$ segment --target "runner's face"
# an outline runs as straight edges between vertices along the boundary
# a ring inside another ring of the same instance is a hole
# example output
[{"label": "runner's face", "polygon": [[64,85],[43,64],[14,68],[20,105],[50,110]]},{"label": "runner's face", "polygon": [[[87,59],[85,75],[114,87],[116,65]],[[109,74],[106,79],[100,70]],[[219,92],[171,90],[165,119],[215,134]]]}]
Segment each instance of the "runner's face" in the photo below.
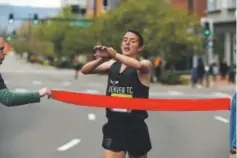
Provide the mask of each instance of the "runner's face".
[{"label": "runner's face", "polygon": [[135,34],[131,32],[127,32],[124,36],[122,41],[121,48],[123,54],[128,56],[135,57],[137,54],[141,49],[139,45],[139,37]]}]

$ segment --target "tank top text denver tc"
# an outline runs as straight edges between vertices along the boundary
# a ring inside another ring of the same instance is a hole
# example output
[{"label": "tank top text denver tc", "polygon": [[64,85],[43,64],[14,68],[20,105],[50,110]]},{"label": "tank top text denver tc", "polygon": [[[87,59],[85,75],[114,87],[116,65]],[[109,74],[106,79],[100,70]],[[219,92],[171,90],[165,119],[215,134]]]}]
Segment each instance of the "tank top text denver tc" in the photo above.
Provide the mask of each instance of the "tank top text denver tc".
[{"label": "tank top text denver tc", "polygon": [[[141,83],[138,77],[137,70],[133,68],[129,67],[125,67],[127,68],[121,73],[120,74],[120,69],[122,64],[119,62],[115,62],[111,67],[108,73],[108,81],[106,93],[107,96],[127,97],[130,98],[148,98],[149,96],[149,87],[146,86]],[[106,115],[108,119],[119,118],[128,118],[126,117],[133,118],[137,118],[146,119],[148,116],[147,112],[142,110],[137,110],[117,109],[108,109],[107,107],[106,111]],[[147,105],[142,105],[145,106]]]}]

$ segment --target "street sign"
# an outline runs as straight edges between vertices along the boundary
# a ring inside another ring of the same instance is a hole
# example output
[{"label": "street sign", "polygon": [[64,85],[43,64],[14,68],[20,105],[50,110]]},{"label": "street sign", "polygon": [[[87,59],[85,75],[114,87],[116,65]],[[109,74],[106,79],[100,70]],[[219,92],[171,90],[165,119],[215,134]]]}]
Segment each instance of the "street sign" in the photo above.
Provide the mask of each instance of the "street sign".
[{"label": "street sign", "polygon": [[70,23],[71,25],[72,26],[76,26],[85,27],[89,26],[92,22],[88,21],[75,21]]}]

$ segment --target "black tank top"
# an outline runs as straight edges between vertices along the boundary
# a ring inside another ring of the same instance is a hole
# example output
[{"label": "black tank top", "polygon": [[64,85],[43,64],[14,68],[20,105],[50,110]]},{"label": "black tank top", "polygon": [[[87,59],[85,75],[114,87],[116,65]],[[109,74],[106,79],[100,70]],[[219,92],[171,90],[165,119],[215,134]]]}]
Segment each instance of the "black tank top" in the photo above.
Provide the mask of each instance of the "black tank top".
[{"label": "black tank top", "polygon": [[[149,87],[146,86],[141,83],[138,77],[137,70],[133,68],[129,67],[125,67],[127,68],[121,73],[120,74],[120,69],[122,64],[119,62],[115,62],[111,67],[108,73],[108,81],[106,93],[107,96],[116,96],[120,97],[137,98],[148,98],[149,96]],[[147,111],[140,110],[112,109],[108,109],[107,107],[106,112],[106,117],[109,119],[116,119],[114,118],[123,119],[137,119],[137,118],[141,119],[145,119],[149,116],[148,115]]]}]

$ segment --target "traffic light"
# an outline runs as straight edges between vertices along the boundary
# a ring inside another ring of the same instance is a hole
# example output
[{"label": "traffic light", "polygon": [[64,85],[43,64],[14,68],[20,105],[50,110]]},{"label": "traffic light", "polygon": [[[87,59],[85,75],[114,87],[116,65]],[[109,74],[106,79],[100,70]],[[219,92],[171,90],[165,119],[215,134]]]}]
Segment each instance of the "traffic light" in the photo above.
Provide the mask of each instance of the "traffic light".
[{"label": "traffic light", "polygon": [[204,28],[203,32],[204,36],[210,36],[211,32],[210,27],[210,23],[208,22],[204,22]]},{"label": "traffic light", "polygon": [[15,14],[11,13],[9,15],[8,21],[9,23],[13,23],[14,21],[14,15]]},{"label": "traffic light", "polygon": [[16,30],[13,30],[12,33],[13,36],[16,36]]},{"label": "traffic light", "polygon": [[33,22],[34,24],[38,24],[39,22],[38,14],[34,14],[33,17]]},{"label": "traffic light", "polygon": [[7,41],[11,41],[12,40],[12,36],[10,35],[7,36]]},{"label": "traffic light", "polygon": [[71,12],[74,14],[79,14],[80,12],[80,6],[78,5],[73,5],[69,6],[71,7]]}]

